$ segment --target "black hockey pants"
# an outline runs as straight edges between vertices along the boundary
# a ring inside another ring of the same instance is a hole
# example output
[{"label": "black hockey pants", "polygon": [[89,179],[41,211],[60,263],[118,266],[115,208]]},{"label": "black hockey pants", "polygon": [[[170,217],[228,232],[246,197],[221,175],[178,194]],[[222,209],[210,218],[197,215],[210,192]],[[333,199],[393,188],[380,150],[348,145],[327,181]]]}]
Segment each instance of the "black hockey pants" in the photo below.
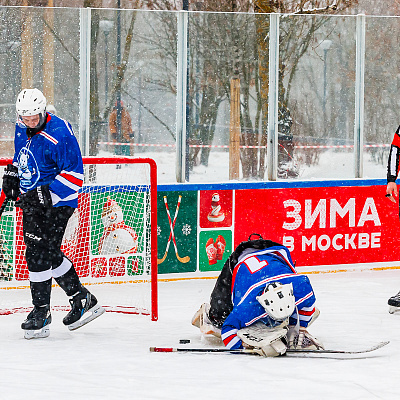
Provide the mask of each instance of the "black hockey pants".
[{"label": "black hockey pants", "polygon": [[32,297],[32,301],[35,306],[50,304],[50,299],[53,271],[60,267],[65,273],[55,278],[64,291],[70,296],[79,290],[80,284],[78,276],[72,264],[64,255],[60,248],[66,227],[69,219],[74,212],[74,208],[66,206],[52,207],[44,211],[38,210],[33,213],[28,210],[23,210],[23,232],[26,249],[25,257],[30,275],[30,284]]}]

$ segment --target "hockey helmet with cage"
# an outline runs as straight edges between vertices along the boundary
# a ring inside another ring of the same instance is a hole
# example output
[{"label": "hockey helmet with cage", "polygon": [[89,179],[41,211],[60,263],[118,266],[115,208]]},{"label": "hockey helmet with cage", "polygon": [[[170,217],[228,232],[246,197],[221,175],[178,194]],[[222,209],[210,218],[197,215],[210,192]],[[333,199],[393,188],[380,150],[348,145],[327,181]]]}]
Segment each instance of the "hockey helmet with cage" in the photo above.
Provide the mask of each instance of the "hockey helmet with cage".
[{"label": "hockey helmet with cage", "polygon": [[279,282],[272,282],[267,285],[261,295],[256,297],[258,301],[263,307],[269,316],[274,320],[278,321],[282,321],[292,315],[295,309],[295,298],[293,294],[293,287],[292,283],[287,284],[283,284]]},{"label": "hockey helmet with cage", "polygon": [[17,98],[16,104],[16,108],[17,114],[21,117],[26,116],[41,115],[42,117],[45,115],[46,107],[46,99],[42,92],[35,88],[33,89],[25,89],[21,91]]}]

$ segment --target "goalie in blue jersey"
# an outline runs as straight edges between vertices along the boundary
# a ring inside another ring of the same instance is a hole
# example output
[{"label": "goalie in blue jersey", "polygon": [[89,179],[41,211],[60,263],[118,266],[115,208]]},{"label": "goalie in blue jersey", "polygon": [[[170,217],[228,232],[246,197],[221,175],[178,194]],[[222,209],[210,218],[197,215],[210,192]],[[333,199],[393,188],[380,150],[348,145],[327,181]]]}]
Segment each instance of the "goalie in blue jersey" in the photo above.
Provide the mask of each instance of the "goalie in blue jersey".
[{"label": "goalie in blue jersey", "polygon": [[255,348],[264,356],[276,356],[284,354],[288,348],[301,350],[308,349],[323,349],[322,343],[307,331],[308,326],[318,317],[319,311],[315,306],[315,295],[308,277],[297,273],[289,251],[285,246],[265,239],[260,239],[241,242],[225,263],[211,295],[210,304],[204,303],[193,317],[192,324],[200,329],[203,334],[211,334],[221,338],[225,346],[230,349]]}]

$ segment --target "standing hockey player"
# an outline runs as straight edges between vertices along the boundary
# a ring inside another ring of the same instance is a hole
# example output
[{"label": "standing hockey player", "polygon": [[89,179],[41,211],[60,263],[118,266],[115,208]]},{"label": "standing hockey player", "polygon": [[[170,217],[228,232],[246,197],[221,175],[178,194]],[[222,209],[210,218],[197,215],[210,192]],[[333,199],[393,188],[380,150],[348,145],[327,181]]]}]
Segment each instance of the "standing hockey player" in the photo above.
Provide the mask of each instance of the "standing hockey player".
[{"label": "standing hockey player", "polygon": [[71,331],[78,328],[102,314],[104,310],[98,303],[96,298],[82,285],[72,263],[61,251],[62,239],[69,219],[78,205],[78,191],[83,182],[83,168],[82,159],[78,143],[68,122],[46,111],[46,99],[39,89],[25,89],[17,96],[16,109],[18,116],[15,132],[15,152],[12,164],[7,165],[3,178],[2,190],[7,198],[16,201],[15,205],[23,210],[23,232],[26,249],[25,257],[28,268],[33,308],[21,326],[24,331],[26,339],[46,337],[50,335],[49,326],[51,322],[50,301],[53,277],[70,298],[71,310],[62,321]]},{"label": "standing hockey player", "polygon": [[[397,203],[398,199],[398,192],[397,188],[396,181],[398,174],[399,169],[400,147],[400,125],[396,130],[391,146],[388,160],[387,171],[387,180],[386,197],[395,204]],[[389,313],[393,313],[400,310],[400,290],[396,295],[392,296],[388,301],[389,307]]]},{"label": "standing hockey player", "polygon": [[221,338],[228,349],[239,349],[245,347],[256,348],[263,356],[277,356],[285,353],[287,348],[294,349],[322,349],[322,345],[318,340],[308,333],[306,328],[318,317],[319,312],[315,305],[315,297],[313,289],[307,276],[297,274],[289,251],[286,247],[272,241],[263,239],[253,240],[240,243],[225,263],[211,295],[210,304],[203,304],[192,319],[192,325],[199,327],[202,334],[211,334]]}]

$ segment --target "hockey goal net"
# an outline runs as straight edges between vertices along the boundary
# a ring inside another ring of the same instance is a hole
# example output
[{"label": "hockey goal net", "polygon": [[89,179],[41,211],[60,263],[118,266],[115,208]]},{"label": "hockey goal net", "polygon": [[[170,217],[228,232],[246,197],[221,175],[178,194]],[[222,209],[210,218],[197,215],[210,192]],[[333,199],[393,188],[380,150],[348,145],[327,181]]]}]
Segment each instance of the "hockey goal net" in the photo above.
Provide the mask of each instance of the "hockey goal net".
[{"label": "hockey goal net", "polygon": [[[158,319],[157,294],[157,173],[155,160],[147,158],[119,157],[84,157],[84,184],[79,192],[78,207],[70,219],[63,239],[62,248],[63,252],[74,264],[83,284],[90,289],[107,311],[150,315],[153,321]],[[0,224],[0,315],[28,311],[31,307],[28,271],[24,256],[25,246],[23,241],[22,220],[22,212],[10,201],[1,217]],[[55,283],[52,290],[51,306],[53,310],[68,308],[68,298]],[[0,167],[12,162],[11,159],[0,159]]]}]

